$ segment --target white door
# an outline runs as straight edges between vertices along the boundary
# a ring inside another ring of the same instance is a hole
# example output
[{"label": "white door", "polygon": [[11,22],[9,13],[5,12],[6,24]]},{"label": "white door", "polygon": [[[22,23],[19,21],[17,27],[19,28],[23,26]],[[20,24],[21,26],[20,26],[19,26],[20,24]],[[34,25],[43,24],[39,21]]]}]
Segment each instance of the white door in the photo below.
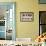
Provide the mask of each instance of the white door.
[{"label": "white door", "polygon": [[[3,33],[0,33],[0,36],[4,37],[5,40],[15,40],[15,29],[17,28],[15,27],[15,3],[8,3],[8,2],[7,3],[5,2],[4,3],[0,3],[0,8],[2,12],[0,12],[1,13],[4,13],[0,15],[0,16],[2,15],[3,16],[3,19],[0,19],[0,20],[5,20],[5,23],[4,23],[5,25],[4,26],[5,28],[2,29],[5,29]],[[1,25],[1,24],[0,24]],[[4,36],[5,36],[5,37]],[[2,39],[3,40],[3,39]]]}]

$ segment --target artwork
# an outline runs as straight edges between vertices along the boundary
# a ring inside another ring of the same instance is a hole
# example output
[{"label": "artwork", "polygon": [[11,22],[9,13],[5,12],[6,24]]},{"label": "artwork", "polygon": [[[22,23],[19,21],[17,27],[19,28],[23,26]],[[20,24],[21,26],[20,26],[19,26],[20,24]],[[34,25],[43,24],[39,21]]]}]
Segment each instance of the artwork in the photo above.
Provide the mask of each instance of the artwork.
[{"label": "artwork", "polygon": [[34,13],[32,12],[20,12],[20,21],[23,22],[32,22],[34,19]]},{"label": "artwork", "polygon": [[46,0],[39,0],[39,3],[42,4],[46,4]]}]

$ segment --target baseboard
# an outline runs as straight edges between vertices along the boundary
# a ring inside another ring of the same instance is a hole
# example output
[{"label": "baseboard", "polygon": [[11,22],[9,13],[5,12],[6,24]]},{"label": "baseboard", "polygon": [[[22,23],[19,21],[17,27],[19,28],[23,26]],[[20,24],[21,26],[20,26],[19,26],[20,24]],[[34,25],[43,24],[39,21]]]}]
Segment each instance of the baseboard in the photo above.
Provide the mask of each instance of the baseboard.
[{"label": "baseboard", "polygon": [[24,42],[22,41],[27,42],[31,42],[33,40],[30,38],[16,38],[16,41],[21,42],[21,41]]}]

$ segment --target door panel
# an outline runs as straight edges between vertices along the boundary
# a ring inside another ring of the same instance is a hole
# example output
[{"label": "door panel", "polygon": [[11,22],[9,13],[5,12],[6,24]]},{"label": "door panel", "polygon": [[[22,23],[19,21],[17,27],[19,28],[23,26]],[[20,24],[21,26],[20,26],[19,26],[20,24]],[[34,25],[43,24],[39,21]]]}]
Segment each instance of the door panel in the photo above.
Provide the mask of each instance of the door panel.
[{"label": "door panel", "polygon": [[[2,32],[1,30],[3,30],[3,33],[0,33],[0,36],[4,37],[6,40],[15,40],[15,3],[14,2],[9,2],[9,3],[8,2],[2,2],[2,3],[0,3],[0,24],[1,26],[0,26],[0,30]],[[1,23],[3,19],[3,21],[5,21],[5,22],[3,22],[3,24]],[[3,28],[2,25],[3,25]],[[5,35],[3,36],[3,35]],[[2,28],[1,28],[2,27]],[[5,27],[5,28],[4,27]],[[4,30],[5,29],[5,30]]]},{"label": "door panel", "polygon": [[46,11],[40,11],[39,14],[40,18],[39,16],[39,25],[40,29],[39,27],[40,30],[40,35],[42,31],[42,33],[45,33],[46,31]]}]

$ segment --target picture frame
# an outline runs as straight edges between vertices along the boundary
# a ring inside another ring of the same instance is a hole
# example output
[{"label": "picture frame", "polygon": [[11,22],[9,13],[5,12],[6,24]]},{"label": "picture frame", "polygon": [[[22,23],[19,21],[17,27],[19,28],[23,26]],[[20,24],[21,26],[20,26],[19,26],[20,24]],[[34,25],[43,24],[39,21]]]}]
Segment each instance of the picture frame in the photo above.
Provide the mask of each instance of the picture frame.
[{"label": "picture frame", "polygon": [[30,22],[34,21],[34,13],[32,12],[20,12],[20,21],[23,22]]},{"label": "picture frame", "polygon": [[46,4],[46,0],[39,0],[39,4]]}]

